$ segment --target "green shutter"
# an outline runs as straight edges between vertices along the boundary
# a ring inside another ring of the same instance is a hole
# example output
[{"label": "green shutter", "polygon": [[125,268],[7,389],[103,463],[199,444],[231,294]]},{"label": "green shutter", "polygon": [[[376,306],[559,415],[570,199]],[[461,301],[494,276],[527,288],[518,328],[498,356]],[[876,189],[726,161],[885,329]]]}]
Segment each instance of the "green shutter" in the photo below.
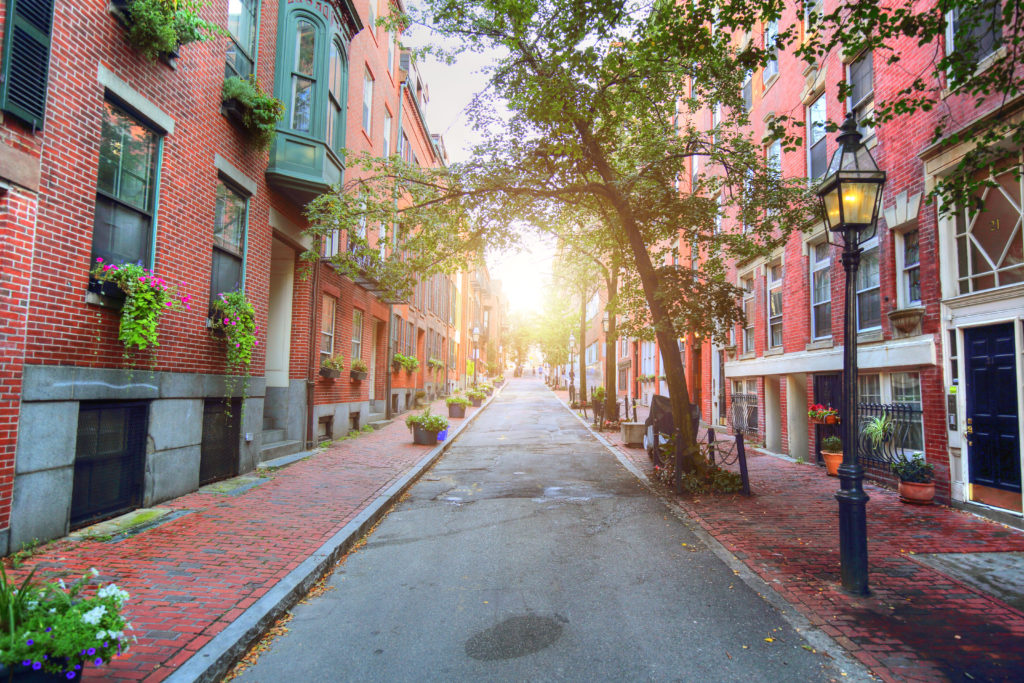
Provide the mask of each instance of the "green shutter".
[{"label": "green shutter", "polygon": [[7,0],[7,23],[4,39],[2,82],[0,82],[0,108],[31,125],[34,130],[42,127],[44,123],[53,14],[54,0]]}]

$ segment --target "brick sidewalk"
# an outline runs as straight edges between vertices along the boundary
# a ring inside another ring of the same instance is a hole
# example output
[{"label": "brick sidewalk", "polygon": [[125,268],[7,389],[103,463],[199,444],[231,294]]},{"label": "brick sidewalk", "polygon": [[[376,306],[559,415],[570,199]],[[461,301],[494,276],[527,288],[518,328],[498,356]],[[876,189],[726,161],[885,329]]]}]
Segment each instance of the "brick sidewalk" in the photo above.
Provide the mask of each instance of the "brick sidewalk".
[{"label": "brick sidewalk", "polygon": [[[840,588],[836,492],[839,480],[827,476],[820,466],[796,463],[747,449],[752,498],[721,494],[690,498],[670,497],[682,510],[760,576],[808,620],[832,638],[885,681],[1024,681],[1024,614],[992,596],[977,591],[916,560],[915,556],[929,553],[1024,552],[1024,533],[970,514],[939,505],[920,507],[900,503],[897,493],[866,482],[871,596],[864,598],[850,597]],[[624,447],[618,433],[605,432],[601,434],[651,479],[653,469],[644,449]],[[555,392],[565,402],[567,392]]]},{"label": "brick sidewalk", "polygon": [[[19,575],[37,565],[45,573],[66,572],[75,577],[96,566],[104,582],[114,582],[131,593],[126,611],[138,640],[125,658],[114,661],[110,667],[88,670],[85,679],[161,681],[231,623],[423,459],[431,447],[413,445],[402,415],[384,429],[335,444],[310,458],[266,474],[267,481],[238,495],[195,492],[159,505],[189,513],[119,542],[58,540],[25,562]],[[451,419],[452,430],[481,409],[469,407],[465,419]],[[435,413],[447,414],[443,400],[431,404]]]}]

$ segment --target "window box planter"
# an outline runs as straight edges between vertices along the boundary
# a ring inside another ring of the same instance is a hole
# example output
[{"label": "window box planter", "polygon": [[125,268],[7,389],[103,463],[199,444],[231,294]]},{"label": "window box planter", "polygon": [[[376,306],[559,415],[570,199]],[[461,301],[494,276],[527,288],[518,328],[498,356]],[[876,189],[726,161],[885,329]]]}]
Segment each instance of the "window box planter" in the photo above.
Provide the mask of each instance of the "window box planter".
[{"label": "window box planter", "polygon": [[1,664],[0,665],[0,680],[7,681],[9,680],[15,683],[66,683],[67,680],[63,674],[49,672],[32,670],[31,667],[23,667],[14,665],[13,669]]},{"label": "window box planter", "polygon": [[352,381],[360,382],[366,379],[368,373],[365,371],[361,371],[352,370],[350,373],[350,377]]},{"label": "window box planter", "polygon": [[909,335],[920,329],[919,327],[922,320],[925,309],[922,307],[913,307],[891,310],[887,314],[891,324],[897,331],[904,335]]},{"label": "window box planter", "polygon": [[325,367],[321,367],[319,371],[319,375],[324,378],[333,380],[339,378],[341,374],[339,370],[329,368]]},{"label": "window box planter", "polygon": [[236,97],[232,97],[222,102],[222,107],[225,115],[234,123],[241,128],[245,129],[245,118],[246,106]]}]

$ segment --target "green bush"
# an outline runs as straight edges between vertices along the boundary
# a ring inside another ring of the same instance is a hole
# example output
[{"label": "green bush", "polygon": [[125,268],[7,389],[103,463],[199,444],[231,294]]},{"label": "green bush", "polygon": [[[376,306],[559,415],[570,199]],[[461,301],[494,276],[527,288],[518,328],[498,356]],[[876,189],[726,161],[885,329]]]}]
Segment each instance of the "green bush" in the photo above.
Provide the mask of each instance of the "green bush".
[{"label": "green bush", "polygon": [[822,451],[833,452],[833,453],[842,452],[843,446],[840,437],[836,436],[828,436],[822,439],[821,448]]},{"label": "green bush", "polygon": [[351,370],[357,372],[368,372],[368,367],[364,361],[360,358],[354,358],[351,363]]},{"label": "green bush", "polygon": [[465,407],[470,405],[470,401],[464,397],[458,396],[454,396],[446,398],[446,405],[450,406],[455,405],[461,406]]},{"label": "green bush", "polygon": [[278,124],[284,116],[285,105],[274,96],[263,91],[254,77],[243,79],[236,77],[230,77],[224,81],[222,88],[222,100],[237,99],[244,109],[243,124],[255,145],[262,149],[267,149],[272,142]]},{"label": "green bush", "polygon": [[901,481],[911,483],[929,483],[932,481],[934,466],[926,461],[920,453],[915,453],[910,456],[901,456],[891,464],[891,469]]},{"label": "green bush", "polygon": [[340,371],[344,370],[344,358],[343,354],[338,354],[325,359],[321,363],[321,367],[331,370]]},{"label": "green bush", "polygon": [[605,387],[599,386],[594,390],[593,395],[594,400],[601,402],[605,400],[606,394]]},{"label": "green bush", "polygon": [[467,397],[472,400],[482,400],[486,398],[486,394],[484,391],[477,389],[469,389],[466,393]]}]

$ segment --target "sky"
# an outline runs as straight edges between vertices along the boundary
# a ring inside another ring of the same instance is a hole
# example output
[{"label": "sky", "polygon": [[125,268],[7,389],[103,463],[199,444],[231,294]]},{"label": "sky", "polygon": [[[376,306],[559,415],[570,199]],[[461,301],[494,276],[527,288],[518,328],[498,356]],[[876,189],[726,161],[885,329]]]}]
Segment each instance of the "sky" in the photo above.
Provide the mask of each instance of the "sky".
[{"label": "sky", "polygon": [[[432,59],[421,60],[418,64],[421,73],[429,87],[430,99],[425,112],[430,131],[443,137],[451,163],[466,160],[473,146],[481,141],[481,136],[472,129],[465,112],[475,95],[486,90],[488,77],[481,72],[490,61],[491,55],[467,54],[461,55],[453,65],[442,64]],[[543,296],[551,271],[551,262],[554,251],[550,245],[537,243],[525,251],[513,254],[490,254],[487,259],[491,278],[501,280],[503,290],[509,301],[511,310],[525,312],[542,310]],[[422,27],[415,26],[408,42],[414,45],[422,45],[429,38]]]}]

